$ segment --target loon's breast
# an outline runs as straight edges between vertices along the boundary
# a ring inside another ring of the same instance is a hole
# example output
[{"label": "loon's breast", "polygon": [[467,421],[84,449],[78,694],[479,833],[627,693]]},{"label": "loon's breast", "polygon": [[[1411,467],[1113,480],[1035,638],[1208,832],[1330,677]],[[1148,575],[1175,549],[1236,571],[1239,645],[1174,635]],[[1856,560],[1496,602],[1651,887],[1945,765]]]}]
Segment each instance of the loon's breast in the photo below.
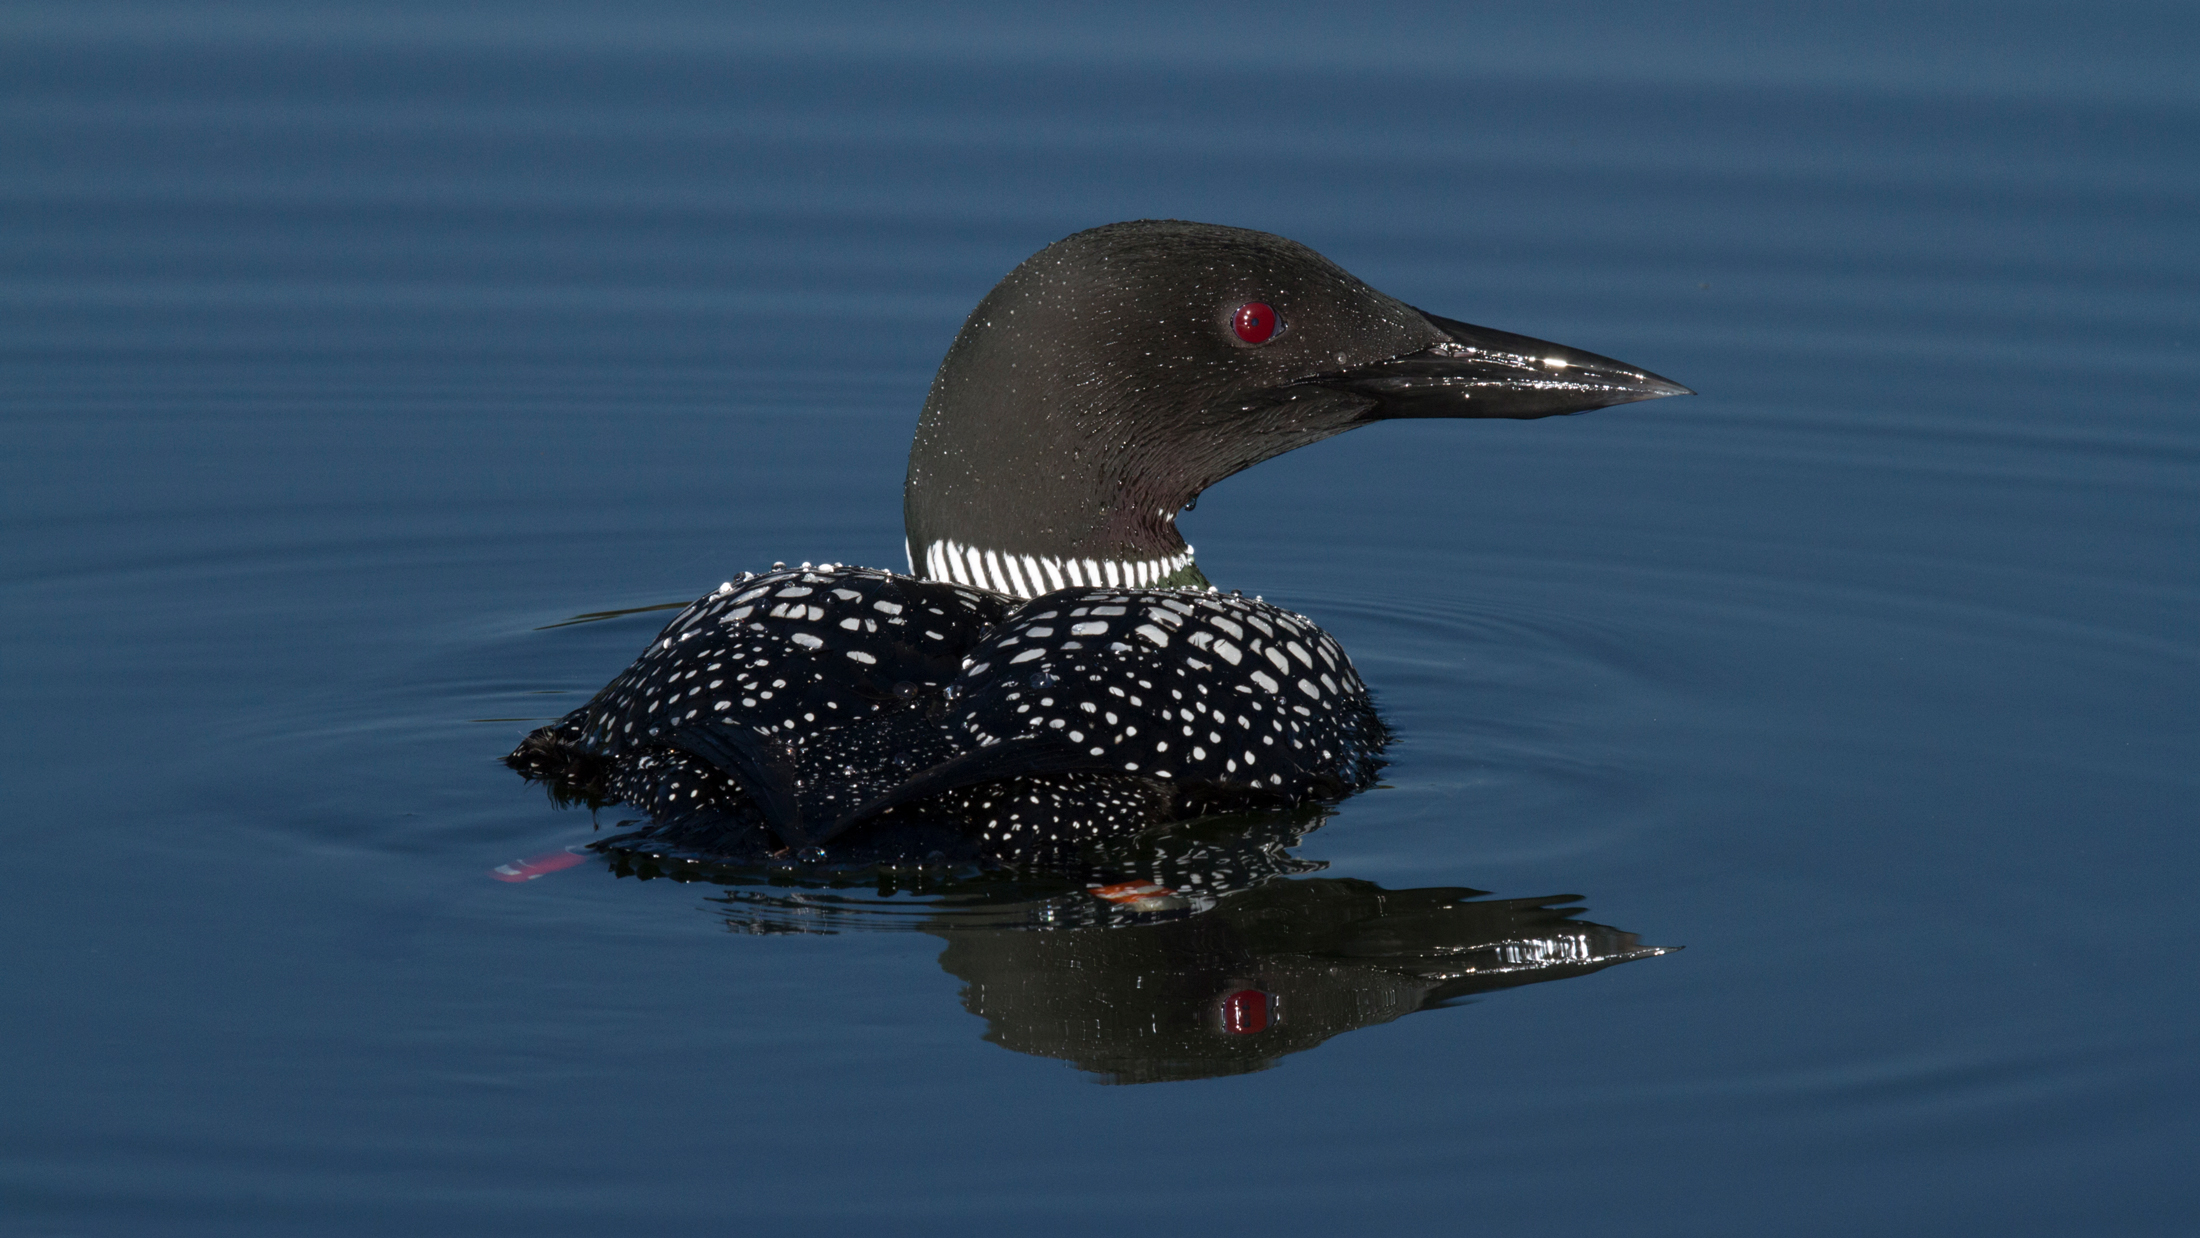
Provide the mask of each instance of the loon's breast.
[{"label": "loon's breast", "polygon": [[1385,735],[1360,679],[1335,641],[1305,618],[1259,600],[1195,589],[1080,586],[1028,600],[884,571],[826,565],[744,576],[685,608],[630,667],[584,707],[527,737],[508,762],[567,797],[642,807],[659,839],[689,850],[734,855],[820,846],[914,824],[960,832],[991,857],[1031,856],[1209,811],[1279,806],[1345,794],[1372,779]]}]

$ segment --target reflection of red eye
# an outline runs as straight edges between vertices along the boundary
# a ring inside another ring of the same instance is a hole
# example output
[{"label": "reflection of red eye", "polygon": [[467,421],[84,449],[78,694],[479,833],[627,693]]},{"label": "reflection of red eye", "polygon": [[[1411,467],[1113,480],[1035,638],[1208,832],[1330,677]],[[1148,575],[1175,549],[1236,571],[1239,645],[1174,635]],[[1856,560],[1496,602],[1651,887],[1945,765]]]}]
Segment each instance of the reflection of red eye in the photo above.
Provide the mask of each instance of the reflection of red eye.
[{"label": "reflection of red eye", "polygon": [[1241,306],[1236,312],[1233,323],[1235,332],[1240,339],[1249,344],[1263,344],[1275,335],[1280,325],[1280,321],[1275,311],[1266,303],[1252,302]]},{"label": "reflection of red eye", "polygon": [[1228,1033],[1240,1035],[1257,1033],[1266,1030],[1270,1021],[1270,998],[1267,993],[1256,989],[1246,989],[1229,994],[1222,1003],[1221,1011],[1223,1028]]}]

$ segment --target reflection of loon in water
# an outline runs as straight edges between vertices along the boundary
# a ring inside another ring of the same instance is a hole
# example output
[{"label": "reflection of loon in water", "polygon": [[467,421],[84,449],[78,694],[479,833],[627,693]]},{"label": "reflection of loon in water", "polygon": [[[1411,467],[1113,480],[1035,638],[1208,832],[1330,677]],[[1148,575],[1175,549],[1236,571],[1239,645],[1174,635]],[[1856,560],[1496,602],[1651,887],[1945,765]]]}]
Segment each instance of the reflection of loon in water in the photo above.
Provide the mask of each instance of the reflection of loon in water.
[{"label": "reflection of loon in water", "polygon": [[1384,418],[1545,417],[1682,393],[1687,389],[1604,356],[1428,314],[1376,291],[1303,246],[1268,234],[1198,224],[1149,221],[1091,229],[1049,247],[1007,276],[973,312],[944,359],[917,425],[904,495],[910,574],[824,564],[743,576],[682,610],[630,667],[584,707],[528,736],[506,761],[565,800],[628,804],[647,814],[647,845],[670,852],[754,859],[785,851],[827,860],[1055,861],[1112,838],[1218,811],[1269,810],[1335,799],[1371,782],[1388,736],[1343,649],[1304,616],[1209,586],[1174,522],[1207,486],[1270,457]]},{"label": "reflection of loon in water", "polygon": [[1460,887],[1390,890],[1356,879],[1286,880],[1228,898],[1207,914],[1136,929],[1025,933],[932,929],[948,941],[940,966],[964,981],[963,1003],[990,1024],[986,1039],[1019,1052],[1061,1058],[1120,1083],[1188,1079],[1260,1070],[1341,1033],[1389,1021],[1480,992],[1575,976],[1665,951],[1639,946],[1633,934],[1572,919],[1574,896],[1465,902],[1481,892]]},{"label": "reflection of loon in water", "polygon": [[985,1039],[1018,1052],[1063,1059],[1116,1083],[1182,1080],[1256,1071],[1341,1034],[1488,991],[1572,977],[1667,951],[1641,945],[1632,933],[1576,919],[1575,896],[1481,900],[1479,891],[1459,887],[1389,890],[1365,881],[1304,876],[1324,866],[1288,853],[1321,816],[1318,812],[1226,819],[1149,836],[1076,884],[980,869],[943,881],[934,870],[904,870],[916,891],[896,890],[891,872],[871,869],[879,894],[819,885],[815,869],[745,870],[616,851],[613,864],[626,875],[718,882],[728,888],[711,903],[735,930],[756,933],[825,933],[879,929],[919,930],[944,939],[941,967],[964,982],[963,1004],[989,1024]]}]

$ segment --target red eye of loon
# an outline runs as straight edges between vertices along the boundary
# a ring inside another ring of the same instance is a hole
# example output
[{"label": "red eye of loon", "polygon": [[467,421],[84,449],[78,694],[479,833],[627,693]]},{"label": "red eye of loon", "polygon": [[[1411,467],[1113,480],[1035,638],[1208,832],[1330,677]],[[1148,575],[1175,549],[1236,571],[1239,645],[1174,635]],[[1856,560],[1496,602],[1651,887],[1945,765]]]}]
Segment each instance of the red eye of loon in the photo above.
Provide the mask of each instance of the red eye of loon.
[{"label": "red eye of loon", "polygon": [[1271,339],[1280,327],[1280,320],[1273,308],[1264,303],[1252,302],[1241,306],[1234,315],[1233,326],[1238,338],[1249,344],[1262,344]]}]

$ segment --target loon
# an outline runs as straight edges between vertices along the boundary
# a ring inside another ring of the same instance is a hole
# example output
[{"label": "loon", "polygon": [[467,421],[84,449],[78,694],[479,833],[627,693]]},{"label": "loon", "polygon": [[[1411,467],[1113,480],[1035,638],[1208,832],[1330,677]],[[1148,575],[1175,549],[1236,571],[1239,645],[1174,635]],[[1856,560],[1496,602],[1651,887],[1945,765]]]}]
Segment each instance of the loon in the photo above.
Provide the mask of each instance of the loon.
[{"label": "loon", "polygon": [[680,611],[630,666],[583,707],[527,736],[505,762],[564,803],[624,804],[648,815],[634,845],[725,860],[954,857],[1010,866],[1075,860],[1081,848],[1195,816],[1333,801],[1372,783],[1389,734],[1345,651],[1307,617],[1211,585],[1174,523],[1204,489],[1262,460],[1381,419],[1443,417],[1537,418],[1686,393],[1688,388],[1601,355],[1432,315],[1378,292],[1305,246],[1272,234],[1208,224],[1147,220],[1096,227],[1050,245],[1014,269],[975,308],[948,350],[917,421],[903,498],[909,573],[824,563],[743,574]]}]

